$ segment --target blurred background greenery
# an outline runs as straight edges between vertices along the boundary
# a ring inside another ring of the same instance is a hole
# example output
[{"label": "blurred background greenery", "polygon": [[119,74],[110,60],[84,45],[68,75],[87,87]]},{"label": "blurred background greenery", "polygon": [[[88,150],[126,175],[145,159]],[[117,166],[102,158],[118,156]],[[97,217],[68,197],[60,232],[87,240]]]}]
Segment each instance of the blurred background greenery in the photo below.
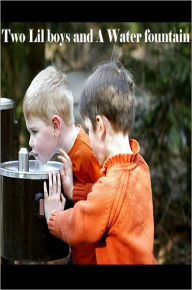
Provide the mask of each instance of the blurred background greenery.
[{"label": "blurred background greenery", "polygon": [[[191,142],[191,43],[110,43],[106,41],[102,43],[65,43],[62,47],[55,43],[1,43],[1,96],[15,100],[15,116],[19,126],[19,146],[28,146],[29,135],[26,129],[22,111],[22,103],[25,92],[30,83],[37,73],[48,65],[53,64],[65,71],[68,77],[70,86],[74,94],[74,106],[76,123],[81,123],[78,100],[83,83],[95,65],[102,61],[119,58],[123,65],[132,73],[136,83],[136,114],[135,125],[130,136],[139,140],[141,147],[141,152],[150,167],[151,172],[154,206],[155,230],[155,238],[154,251],[158,264],[191,264],[191,159],[190,154]],[[87,33],[91,29],[104,31],[108,28],[120,28],[122,32],[144,33],[146,29],[159,33],[172,31],[177,33],[181,28],[184,33],[190,33],[190,23],[45,23],[23,23],[2,23],[2,28],[9,28],[13,32],[28,33],[28,29],[32,28],[36,31],[41,28],[50,30],[54,33],[64,32],[75,33]]]}]

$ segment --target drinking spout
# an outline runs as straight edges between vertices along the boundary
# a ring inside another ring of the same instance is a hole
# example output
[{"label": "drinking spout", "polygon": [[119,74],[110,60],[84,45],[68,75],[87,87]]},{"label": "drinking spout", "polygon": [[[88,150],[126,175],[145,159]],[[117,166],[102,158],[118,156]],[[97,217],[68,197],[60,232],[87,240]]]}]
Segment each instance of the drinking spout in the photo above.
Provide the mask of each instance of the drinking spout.
[{"label": "drinking spout", "polygon": [[19,150],[18,159],[18,170],[22,172],[28,172],[29,170],[29,153],[27,148],[22,148]]}]

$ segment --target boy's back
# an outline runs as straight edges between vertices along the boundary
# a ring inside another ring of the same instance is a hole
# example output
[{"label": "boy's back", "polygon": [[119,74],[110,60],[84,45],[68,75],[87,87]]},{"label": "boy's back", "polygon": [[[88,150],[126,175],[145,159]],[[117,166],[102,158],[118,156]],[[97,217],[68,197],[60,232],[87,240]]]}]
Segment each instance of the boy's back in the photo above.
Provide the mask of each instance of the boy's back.
[{"label": "boy's back", "polygon": [[[153,237],[154,233],[153,218],[152,195],[149,169],[143,158],[139,155],[139,145],[136,140],[130,140],[130,145],[134,154],[121,154],[113,156],[104,163],[103,172],[105,176],[100,178],[93,187],[89,194],[86,202],[80,201],[76,204],[74,210],[72,208],[70,213],[66,211],[57,213],[57,220],[54,219],[54,214],[50,217],[49,228],[52,233],[62,239],[66,240],[75,245],[81,241],[84,243],[95,243],[96,263],[99,264],[154,264],[155,260],[153,256]],[[79,227],[72,227],[78,223]],[[68,222],[68,216],[71,216]]]},{"label": "boy's back", "polygon": [[[100,188],[103,194],[102,202],[106,208],[105,218],[107,223],[108,233],[105,243],[102,239],[97,243],[96,248],[97,264],[154,264],[153,251],[153,241],[154,229],[153,216],[152,197],[150,176],[149,169],[146,163],[139,153],[139,145],[136,140],[130,140],[130,145],[134,153],[133,155],[123,154],[116,155],[107,160],[104,164],[104,169],[106,172],[106,177],[99,180],[103,180],[103,189]],[[104,191],[105,184],[107,189]],[[94,221],[95,227],[97,227],[97,225]]]}]

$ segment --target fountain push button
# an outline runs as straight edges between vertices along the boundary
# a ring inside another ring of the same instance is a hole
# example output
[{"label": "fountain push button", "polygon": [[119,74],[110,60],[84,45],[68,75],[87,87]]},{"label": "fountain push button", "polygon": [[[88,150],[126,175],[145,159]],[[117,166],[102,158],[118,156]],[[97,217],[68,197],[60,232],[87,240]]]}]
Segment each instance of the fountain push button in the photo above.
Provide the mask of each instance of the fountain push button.
[{"label": "fountain push button", "polygon": [[44,207],[44,194],[42,193],[37,193],[35,196],[35,215],[40,218],[45,218]]}]

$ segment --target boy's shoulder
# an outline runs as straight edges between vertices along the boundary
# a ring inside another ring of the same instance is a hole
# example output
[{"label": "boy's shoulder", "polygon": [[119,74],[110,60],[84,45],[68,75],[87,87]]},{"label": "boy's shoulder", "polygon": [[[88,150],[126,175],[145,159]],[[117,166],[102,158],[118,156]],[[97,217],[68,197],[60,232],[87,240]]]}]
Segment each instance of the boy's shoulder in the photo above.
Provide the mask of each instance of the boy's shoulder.
[{"label": "boy's shoulder", "polygon": [[147,163],[144,158],[143,158],[141,154],[138,154],[138,161],[140,165],[142,165],[148,169],[149,169],[149,167]]},{"label": "boy's shoulder", "polygon": [[79,129],[80,127],[79,133],[76,139],[81,143],[82,143],[86,146],[91,148],[89,137],[87,133],[85,131],[81,125],[78,125]]},{"label": "boy's shoulder", "polygon": [[80,128],[78,135],[73,145],[73,146],[68,154],[71,159],[73,166],[73,172],[76,177],[80,182],[93,183],[101,176],[101,171],[100,173],[101,168],[95,155],[94,154],[90,145],[89,137],[88,136],[85,132],[83,128]]},{"label": "boy's shoulder", "polygon": [[89,138],[85,131],[84,130],[79,124],[78,126],[80,129],[75,141],[71,149],[68,153],[68,154],[72,160],[75,156],[73,155],[80,155],[82,159],[85,155],[87,159],[87,157],[93,155],[93,152],[91,148]]}]

